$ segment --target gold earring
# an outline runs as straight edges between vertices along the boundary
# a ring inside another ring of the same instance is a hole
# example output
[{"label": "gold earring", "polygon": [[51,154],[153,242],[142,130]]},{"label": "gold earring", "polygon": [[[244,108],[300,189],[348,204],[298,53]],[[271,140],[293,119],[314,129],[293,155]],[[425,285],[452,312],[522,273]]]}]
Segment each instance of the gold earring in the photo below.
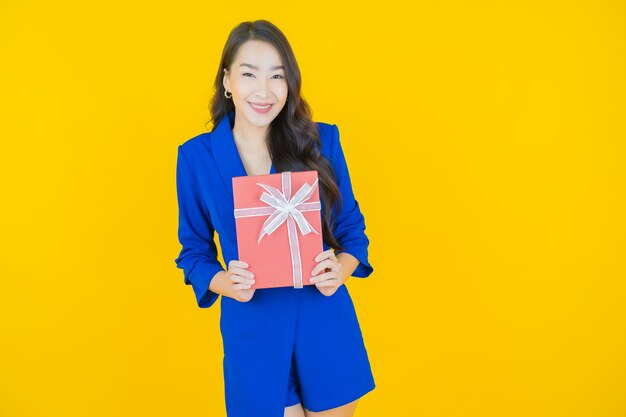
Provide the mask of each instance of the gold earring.
[{"label": "gold earring", "polygon": [[227,98],[231,98],[232,96],[232,92],[230,96],[226,94],[228,93],[225,89],[224,94],[224,96]]}]

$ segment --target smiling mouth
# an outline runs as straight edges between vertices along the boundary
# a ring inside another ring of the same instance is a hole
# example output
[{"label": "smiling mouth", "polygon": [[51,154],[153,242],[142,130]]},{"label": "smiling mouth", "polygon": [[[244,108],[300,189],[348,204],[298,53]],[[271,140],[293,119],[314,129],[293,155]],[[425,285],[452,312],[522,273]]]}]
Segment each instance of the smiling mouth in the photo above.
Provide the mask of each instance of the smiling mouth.
[{"label": "smiling mouth", "polygon": [[272,110],[274,103],[262,105],[257,104],[250,102],[248,102],[251,107],[256,113],[261,114],[267,114]]},{"label": "smiling mouth", "polygon": [[269,103],[265,104],[260,104],[249,102],[253,108],[259,109],[262,110],[266,110],[270,108],[273,104]]}]

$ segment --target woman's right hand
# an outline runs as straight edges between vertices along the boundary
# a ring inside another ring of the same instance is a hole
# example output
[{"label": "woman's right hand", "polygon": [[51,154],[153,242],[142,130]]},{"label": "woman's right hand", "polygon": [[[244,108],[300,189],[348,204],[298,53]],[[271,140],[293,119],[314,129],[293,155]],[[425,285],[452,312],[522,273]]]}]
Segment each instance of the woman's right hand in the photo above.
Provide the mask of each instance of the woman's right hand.
[{"label": "woman's right hand", "polygon": [[238,260],[231,260],[228,265],[228,269],[226,272],[226,276],[231,284],[231,294],[230,296],[238,301],[245,302],[250,301],[256,290],[250,287],[255,282],[254,275],[251,271],[246,270],[249,266],[246,262]]}]

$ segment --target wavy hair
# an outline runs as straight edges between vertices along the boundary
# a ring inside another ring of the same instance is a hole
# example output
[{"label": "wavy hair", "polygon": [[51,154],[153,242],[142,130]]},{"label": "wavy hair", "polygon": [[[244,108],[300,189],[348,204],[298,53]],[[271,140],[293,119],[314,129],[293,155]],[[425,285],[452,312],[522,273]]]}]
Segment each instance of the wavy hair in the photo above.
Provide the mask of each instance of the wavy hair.
[{"label": "wavy hair", "polygon": [[[267,42],[274,46],[281,57],[285,70],[288,87],[288,97],[285,106],[268,127],[268,150],[276,171],[281,172],[290,171],[295,172],[313,170],[318,171],[318,185],[323,215],[322,219],[323,241],[336,251],[345,249],[338,243],[331,230],[342,205],[342,197],[336,182],[335,172],[329,160],[321,154],[321,142],[317,126],[312,119],[310,106],[301,95],[301,74],[295,56],[287,39],[280,29],[267,20],[255,20],[241,23],[232,29],[224,47],[214,85],[215,94],[209,106],[211,118],[207,123],[212,122],[215,127],[230,112],[236,110],[233,102],[224,96],[223,75],[225,69],[230,72],[230,68],[241,45],[250,40],[258,40]],[[326,207],[335,207],[334,215],[331,219],[331,210]]]}]

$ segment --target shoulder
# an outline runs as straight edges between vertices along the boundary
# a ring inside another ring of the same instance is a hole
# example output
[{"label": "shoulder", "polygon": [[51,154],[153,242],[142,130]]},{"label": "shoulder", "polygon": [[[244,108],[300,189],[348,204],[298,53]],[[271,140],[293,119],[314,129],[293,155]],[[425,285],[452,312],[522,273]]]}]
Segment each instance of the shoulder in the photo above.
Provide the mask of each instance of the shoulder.
[{"label": "shoulder", "polygon": [[178,152],[186,159],[189,164],[193,166],[206,160],[207,156],[211,156],[211,132],[204,132],[184,140],[178,147]]},{"label": "shoulder", "polygon": [[186,155],[196,152],[200,149],[209,146],[210,140],[211,132],[204,132],[197,135],[187,139],[182,142],[179,146]]},{"label": "shoulder", "polygon": [[325,122],[318,121],[314,123],[318,126],[318,130],[322,147],[321,153],[328,158],[331,159],[335,149],[336,145],[335,143],[339,140],[338,128],[336,124],[329,123]]}]

